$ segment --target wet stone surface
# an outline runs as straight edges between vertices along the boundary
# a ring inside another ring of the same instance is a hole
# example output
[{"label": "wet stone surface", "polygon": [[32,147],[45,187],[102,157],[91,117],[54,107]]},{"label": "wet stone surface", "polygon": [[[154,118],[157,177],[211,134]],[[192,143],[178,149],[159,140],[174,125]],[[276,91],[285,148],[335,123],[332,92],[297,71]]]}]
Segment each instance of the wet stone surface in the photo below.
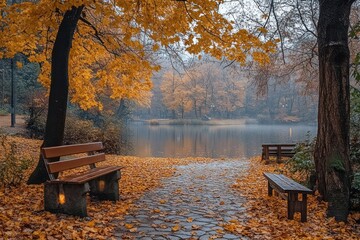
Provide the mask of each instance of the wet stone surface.
[{"label": "wet stone surface", "polygon": [[225,231],[221,225],[231,220],[239,220],[244,219],[244,211],[243,204],[245,199],[241,197],[239,193],[232,190],[231,185],[248,170],[247,163],[245,159],[240,160],[223,160],[214,162],[198,164],[192,164],[178,167],[175,176],[164,180],[162,188],[147,192],[136,204],[139,208],[125,217],[125,223],[120,225],[117,231],[116,236],[120,239],[168,239],[172,240],[183,239],[198,239],[202,240],[211,239],[245,239],[241,236],[237,236]]}]

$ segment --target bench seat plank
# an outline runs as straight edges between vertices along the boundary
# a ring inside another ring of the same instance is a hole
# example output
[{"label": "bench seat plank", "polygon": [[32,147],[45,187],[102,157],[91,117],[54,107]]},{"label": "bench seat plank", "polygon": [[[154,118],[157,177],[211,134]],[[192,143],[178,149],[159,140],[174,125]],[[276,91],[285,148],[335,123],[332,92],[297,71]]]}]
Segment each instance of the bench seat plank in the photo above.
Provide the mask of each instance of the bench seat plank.
[{"label": "bench seat plank", "polygon": [[65,184],[63,183],[72,184],[82,184],[89,181],[112,172],[123,169],[121,168],[123,167],[115,166],[108,166],[104,167],[99,167],[92,169],[88,170],[88,171],[76,174],[63,177],[63,178],[51,181],[49,182],[54,183]]},{"label": "bench seat plank", "polygon": [[264,176],[282,192],[289,193],[289,192],[308,193],[312,193],[313,191],[306,187],[283,175],[281,174],[263,173]]}]

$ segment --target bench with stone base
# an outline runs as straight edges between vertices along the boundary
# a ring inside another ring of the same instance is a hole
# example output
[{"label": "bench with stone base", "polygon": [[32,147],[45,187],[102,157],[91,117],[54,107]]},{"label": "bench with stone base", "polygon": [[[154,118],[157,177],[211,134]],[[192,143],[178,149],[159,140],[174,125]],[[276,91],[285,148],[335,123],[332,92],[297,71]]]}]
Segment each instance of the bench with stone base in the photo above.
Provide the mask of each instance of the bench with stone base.
[{"label": "bench with stone base", "polygon": [[[96,167],[96,163],[105,161],[105,153],[99,153],[103,148],[103,144],[100,142],[91,143],[59,146],[42,148],[41,153],[43,157],[48,174],[49,179],[44,186],[44,206],[45,210],[55,213],[64,213],[83,217],[87,217],[87,195],[94,196],[101,200],[119,201],[119,187],[120,171],[121,167],[115,166]],[[81,168],[81,172],[70,175],[60,176],[64,171]],[[87,156],[75,156],[81,153],[87,153]],[[53,160],[60,158],[59,162]]]},{"label": "bench with stone base", "polygon": [[[281,196],[284,196],[287,201],[288,219],[294,219],[294,212],[301,212],[301,222],[307,222],[307,194],[312,194],[313,191],[304,186],[285,176],[281,174],[263,173],[263,174],[268,181],[268,196],[272,196],[273,189],[280,193]],[[302,198],[300,202],[298,197],[298,194],[302,194]]]}]

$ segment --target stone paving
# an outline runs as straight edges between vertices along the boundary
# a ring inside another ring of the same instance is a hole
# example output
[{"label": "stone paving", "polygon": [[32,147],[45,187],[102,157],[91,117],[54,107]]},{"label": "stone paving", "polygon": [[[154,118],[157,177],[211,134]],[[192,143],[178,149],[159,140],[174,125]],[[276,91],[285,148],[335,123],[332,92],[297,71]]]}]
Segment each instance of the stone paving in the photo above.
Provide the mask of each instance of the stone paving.
[{"label": "stone paving", "polygon": [[239,220],[244,219],[244,211],[243,204],[245,199],[241,197],[239,193],[232,190],[230,186],[248,170],[248,164],[246,160],[243,159],[239,160],[221,160],[214,162],[200,164],[196,163],[184,166],[179,166],[174,177],[165,179],[161,188],[148,192],[136,203],[138,209],[125,217],[124,224],[117,229],[116,236],[120,239],[133,239],[154,240],[168,239],[172,240],[183,239],[198,239],[202,240],[211,239],[245,239],[245,238],[228,233],[223,229],[222,225],[231,220]]}]

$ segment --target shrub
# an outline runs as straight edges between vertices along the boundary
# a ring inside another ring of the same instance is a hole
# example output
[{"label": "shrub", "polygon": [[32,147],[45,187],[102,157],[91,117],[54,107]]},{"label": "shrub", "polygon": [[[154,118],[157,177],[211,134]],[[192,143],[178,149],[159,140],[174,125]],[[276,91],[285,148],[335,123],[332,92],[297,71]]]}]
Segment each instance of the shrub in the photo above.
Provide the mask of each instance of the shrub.
[{"label": "shrub", "polygon": [[154,119],[153,119],[149,121],[149,124],[152,125],[159,125],[160,124],[158,120]]},{"label": "shrub", "polygon": [[352,188],[360,192],[360,172],[356,172],[355,174],[354,172],[354,177],[352,183]]},{"label": "shrub", "polygon": [[0,116],[7,116],[9,113],[8,109],[4,107],[0,107]]},{"label": "shrub", "polygon": [[[110,117],[106,117],[101,115],[96,118],[93,118],[88,120],[81,118],[73,112],[70,111],[67,115],[64,136],[63,144],[74,144],[98,141],[104,142],[105,152],[119,154],[124,152],[120,150],[130,148],[129,146],[128,137],[124,130],[125,130],[124,126],[121,121],[117,121]],[[33,112],[27,121],[27,126],[30,136],[34,138],[42,139],[45,132],[45,125],[46,119],[45,115],[46,111],[33,111]],[[126,148],[122,146],[126,143]],[[102,121],[99,121],[100,117]]]},{"label": "shrub", "polygon": [[360,163],[360,133],[359,135],[360,129],[360,93],[357,89],[353,88],[351,88],[351,93],[350,110],[350,159],[352,163]]},{"label": "shrub", "polygon": [[293,157],[289,159],[286,163],[287,168],[291,173],[300,175],[300,178],[305,180],[306,185],[307,185],[312,188],[314,183],[312,177],[313,176],[315,171],[315,167],[313,155],[314,152],[315,138],[311,140],[310,138],[310,134],[308,131],[307,136],[307,137],[305,141],[306,142],[298,143],[295,148],[295,153]]},{"label": "shrub", "polygon": [[359,211],[360,209],[360,172],[355,172],[353,176],[353,180],[352,181],[350,198],[351,208],[352,210],[356,210]]},{"label": "shrub", "polygon": [[26,170],[31,166],[33,162],[33,158],[27,158],[19,154],[18,150],[14,141],[9,141],[6,135],[0,135],[0,152],[2,153],[0,156],[0,188],[6,188],[15,187],[19,185],[23,181]]},{"label": "shrub", "polygon": [[66,123],[64,135],[64,139],[63,141],[65,145],[70,144],[85,143],[95,141],[99,141],[100,129],[94,126],[93,122],[89,120],[83,120],[78,118],[74,116],[68,116],[66,120]]},{"label": "shrub", "polygon": [[26,120],[26,128],[28,131],[31,138],[42,139],[44,136],[45,131],[46,115],[45,107],[30,107],[29,110],[29,116]]},{"label": "shrub", "polygon": [[123,153],[122,148],[122,144],[123,146],[121,139],[120,140],[122,133],[122,125],[118,123],[107,120],[104,124],[104,125],[101,130],[101,135],[99,139],[99,140],[103,142],[105,149],[106,153],[112,153],[119,154]]},{"label": "shrub", "polygon": [[123,153],[122,149],[125,149],[124,145],[127,144],[128,146],[127,137],[122,123],[115,120],[109,118],[105,118],[103,122],[99,126],[95,126],[94,122],[90,120],[84,120],[79,118],[75,116],[69,116],[66,122],[64,138],[64,144],[73,144],[89,142],[99,141],[103,142],[106,153],[122,154]]}]

